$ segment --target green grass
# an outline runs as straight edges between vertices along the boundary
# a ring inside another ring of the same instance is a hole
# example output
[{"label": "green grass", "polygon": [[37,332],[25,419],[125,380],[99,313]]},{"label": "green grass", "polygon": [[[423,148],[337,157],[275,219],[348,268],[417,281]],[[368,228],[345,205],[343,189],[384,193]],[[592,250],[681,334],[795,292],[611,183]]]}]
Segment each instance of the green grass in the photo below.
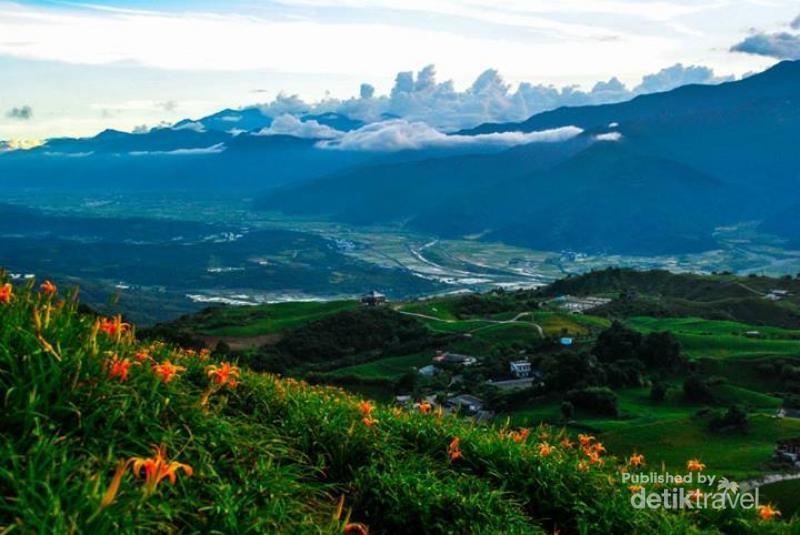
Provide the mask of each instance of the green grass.
[{"label": "green grass", "polygon": [[690,417],[657,421],[647,424],[626,427],[603,434],[602,438],[609,449],[622,455],[635,450],[645,454],[651,466],[657,467],[664,463],[668,469],[675,470],[685,469],[686,459],[699,458],[708,465],[708,471],[730,477],[744,478],[759,475],[769,470],[768,463],[774,450],[776,440],[800,436],[800,420],[780,419],[764,415],[756,415],[749,418],[749,429],[745,434],[735,433],[715,433],[708,430],[707,421]]},{"label": "green grass", "polygon": [[[628,325],[643,332],[670,331],[678,338],[686,355],[691,358],[714,358],[719,359],[742,358],[756,358],[768,356],[800,356],[800,331],[795,331],[770,327],[761,327],[726,321],[707,320],[696,318],[664,318],[636,317],[626,320]],[[746,331],[758,330],[764,337],[754,338],[745,336]]]},{"label": "green grass", "polygon": [[431,353],[423,354],[384,358],[374,361],[358,365],[340,368],[330,373],[333,376],[354,376],[362,378],[375,378],[396,379],[412,369],[422,367],[431,363]]},{"label": "green grass", "polygon": [[246,337],[276,333],[291,328],[343,311],[357,308],[359,304],[355,301],[333,301],[329,302],[291,302],[262,305],[251,307],[225,307],[218,309],[212,317],[205,321],[200,320],[195,330],[201,334],[216,336]]},{"label": "green grass", "polygon": [[760,488],[760,499],[761,503],[772,503],[780,510],[785,518],[795,515],[800,509],[800,480],[795,479],[773,483]]},{"label": "green grass", "polygon": [[406,312],[424,315],[445,320],[458,320],[453,308],[454,302],[456,298],[439,298],[437,299],[415,301],[402,304],[398,309]]}]

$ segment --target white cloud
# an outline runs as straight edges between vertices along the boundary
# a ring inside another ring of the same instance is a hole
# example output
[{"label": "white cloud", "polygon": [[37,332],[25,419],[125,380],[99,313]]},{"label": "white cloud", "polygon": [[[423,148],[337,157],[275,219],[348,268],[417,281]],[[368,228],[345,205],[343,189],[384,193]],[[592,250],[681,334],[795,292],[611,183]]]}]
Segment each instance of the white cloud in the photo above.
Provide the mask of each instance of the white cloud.
[{"label": "white cloud", "polygon": [[610,132],[601,134],[595,136],[594,139],[598,141],[609,141],[613,142],[620,141],[623,137],[621,133],[617,132]]},{"label": "white cloud", "polygon": [[582,133],[581,129],[573,126],[531,133],[513,132],[496,133],[472,136],[460,135],[448,135],[422,122],[409,122],[405,120],[391,120],[367,125],[359,129],[345,133],[339,139],[319,142],[318,146],[322,148],[343,150],[389,152],[405,150],[416,150],[432,147],[452,147],[468,145],[482,145],[511,146],[529,143],[565,141]]},{"label": "white cloud", "polygon": [[376,96],[370,84],[362,83],[360,96],[343,100],[329,99],[313,104],[307,103],[297,96],[279,95],[273,102],[259,106],[264,114],[271,115],[335,112],[369,123],[383,120],[388,116],[397,116],[412,122],[425,122],[440,130],[451,131],[472,127],[485,122],[505,122],[522,121],[534,114],[564,106],[580,106],[620,102],[648,92],[664,91],[689,83],[718,83],[731,78],[716,76],[713,70],[704,67],[676,64],[643,78],[641,83],[633,89],[629,89],[615,77],[595,84],[591,90],[583,91],[573,86],[558,87],[523,83],[513,90],[496,69],[489,69],[480,74],[471,85],[462,91],[456,90],[452,80],[438,82],[434,66],[430,65],[415,73],[408,71],[397,73],[390,95]]},{"label": "white cloud", "polygon": [[178,149],[170,151],[134,151],[127,153],[132,156],[147,156],[160,155],[179,156],[196,155],[215,154],[223,152],[227,147],[223,143],[219,143],[212,146],[204,148],[182,149]]},{"label": "white cloud", "polygon": [[270,127],[262,129],[257,135],[265,136],[272,135],[288,135],[302,138],[315,139],[331,139],[341,137],[344,133],[330,127],[321,124],[315,120],[302,121],[293,115],[287,114],[283,114],[274,119]]},{"label": "white cloud", "polygon": [[171,128],[173,130],[191,130],[200,133],[206,132],[206,128],[202,123],[198,122],[193,122],[189,121],[191,122],[186,122],[178,125]]}]

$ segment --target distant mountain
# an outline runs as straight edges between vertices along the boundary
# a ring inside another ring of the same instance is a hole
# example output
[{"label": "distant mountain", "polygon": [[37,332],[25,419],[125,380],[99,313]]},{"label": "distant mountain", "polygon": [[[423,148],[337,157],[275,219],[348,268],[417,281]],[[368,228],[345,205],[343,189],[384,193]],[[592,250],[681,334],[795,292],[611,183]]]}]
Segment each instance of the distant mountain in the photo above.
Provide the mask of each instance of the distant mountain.
[{"label": "distant mountain", "polygon": [[377,163],[305,183],[276,190],[256,201],[259,208],[297,214],[330,216],[338,220],[359,224],[405,221],[445,203],[449,200],[531,172],[544,169],[571,156],[592,141],[585,137],[562,143],[548,143],[532,144],[490,154],[462,154],[412,161],[385,163],[381,159]]},{"label": "distant mountain", "polygon": [[540,114],[520,123],[488,124],[460,133],[466,135],[538,131],[569,126],[584,128],[584,134],[570,142],[548,146],[533,144],[492,155],[470,155],[401,164],[371,166],[272,192],[259,201],[260,206],[296,214],[323,215],[353,223],[400,222],[413,229],[445,237],[472,236],[549,250],[570,250],[617,253],[660,254],[696,252],[715,248],[714,227],[750,220],[766,220],[762,228],[780,236],[793,235],[792,216],[775,216],[800,204],[800,156],[795,145],[800,136],[800,62],[784,62],[760,74],[739,81],[713,86],[685,86],[669,92],[641,96],[625,103],[560,109]]},{"label": "distant mountain", "polygon": [[574,250],[599,253],[608,252],[635,254],[665,254],[676,251],[696,252],[715,248],[711,234],[716,225],[727,222],[722,211],[730,195],[718,181],[683,165],[665,159],[633,153],[621,143],[599,142],[566,161],[549,169],[507,181],[453,200],[449,199],[411,221],[410,227],[451,237],[480,233],[487,239],[543,250]]},{"label": "distant mountain", "polygon": [[253,131],[260,130],[271,125],[273,118],[263,113],[260,108],[254,107],[249,107],[237,110],[231,109],[226,109],[216,113],[194,121],[190,119],[186,119],[175,124],[173,128],[178,128],[193,124],[201,124],[205,129],[222,132],[241,131]]}]

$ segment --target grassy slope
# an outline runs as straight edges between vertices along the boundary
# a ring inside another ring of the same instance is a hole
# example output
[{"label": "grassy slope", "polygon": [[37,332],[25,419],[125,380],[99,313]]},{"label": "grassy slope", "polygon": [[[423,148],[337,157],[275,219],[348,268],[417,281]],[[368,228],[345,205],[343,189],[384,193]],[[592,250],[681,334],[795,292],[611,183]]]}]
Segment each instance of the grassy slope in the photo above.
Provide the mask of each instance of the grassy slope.
[{"label": "grassy slope", "polygon": [[[674,533],[726,531],[740,533],[786,532],[788,525],[756,521],[752,512],[720,515],[712,512],[679,514],[631,509],[626,488],[621,488],[613,460],[584,472],[575,469],[580,452],[560,447],[543,457],[535,441],[517,443],[460,419],[378,408],[371,415],[379,421],[371,428],[362,423],[357,399],[335,388],[318,387],[243,371],[238,388],[217,388],[205,407],[199,401],[210,385],[206,372],[208,357],[157,344],[142,346],[127,335],[113,337],[97,330],[94,318],[78,315],[73,302],[55,301],[17,288],[10,304],[0,303],[0,387],[4,393],[0,422],[0,527],[23,532],[200,532],[341,533],[347,519],[369,523],[373,533],[536,533],[556,526],[564,533]],[[192,467],[192,476],[180,472],[174,485],[165,480],[149,495],[143,494],[143,483],[125,471],[114,499],[106,508],[100,505],[120,460],[149,455],[151,444],[163,444],[169,458]],[[127,381],[110,375],[112,357],[129,358],[142,351],[150,352],[142,364],[132,366]],[[169,382],[163,382],[154,371],[169,358],[186,368]],[[448,445],[454,437],[460,437],[462,458],[449,461]],[[40,316],[42,331],[35,329],[32,318]],[[341,496],[345,505],[341,515],[336,510]],[[538,438],[556,443],[559,436]]]},{"label": "grassy slope", "polygon": [[[693,358],[755,358],[773,356],[795,356],[800,354],[800,331],[769,327],[759,327],[742,323],[726,321],[708,320],[697,318],[666,318],[634,317],[625,321],[632,327],[643,332],[669,331],[676,335],[680,342],[686,355]],[[751,338],[744,336],[747,331],[759,331],[763,337]]]}]

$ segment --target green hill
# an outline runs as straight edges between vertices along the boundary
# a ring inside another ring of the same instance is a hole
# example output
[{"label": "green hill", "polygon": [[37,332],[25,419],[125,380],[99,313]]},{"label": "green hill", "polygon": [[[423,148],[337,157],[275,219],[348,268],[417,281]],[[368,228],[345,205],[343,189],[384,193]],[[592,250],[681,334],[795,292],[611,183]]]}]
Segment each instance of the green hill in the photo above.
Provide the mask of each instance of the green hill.
[{"label": "green hill", "polygon": [[342,533],[495,533],[629,533],[789,532],[791,525],[757,520],[754,512],[676,514],[631,508],[628,490],[619,481],[617,461],[610,457],[594,463],[578,448],[562,445],[563,432],[541,428],[523,441],[456,417],[372,406],[340,390],[228,367],[207,353],[184,350],[156,341],[136,343],[133,329],[118,318],[105,319],[79,314],[74,294],[64,298],[8,285],[0,296],[0,386],[3,390],[0,523],[4,532],[71,533],[197,532]]}]

